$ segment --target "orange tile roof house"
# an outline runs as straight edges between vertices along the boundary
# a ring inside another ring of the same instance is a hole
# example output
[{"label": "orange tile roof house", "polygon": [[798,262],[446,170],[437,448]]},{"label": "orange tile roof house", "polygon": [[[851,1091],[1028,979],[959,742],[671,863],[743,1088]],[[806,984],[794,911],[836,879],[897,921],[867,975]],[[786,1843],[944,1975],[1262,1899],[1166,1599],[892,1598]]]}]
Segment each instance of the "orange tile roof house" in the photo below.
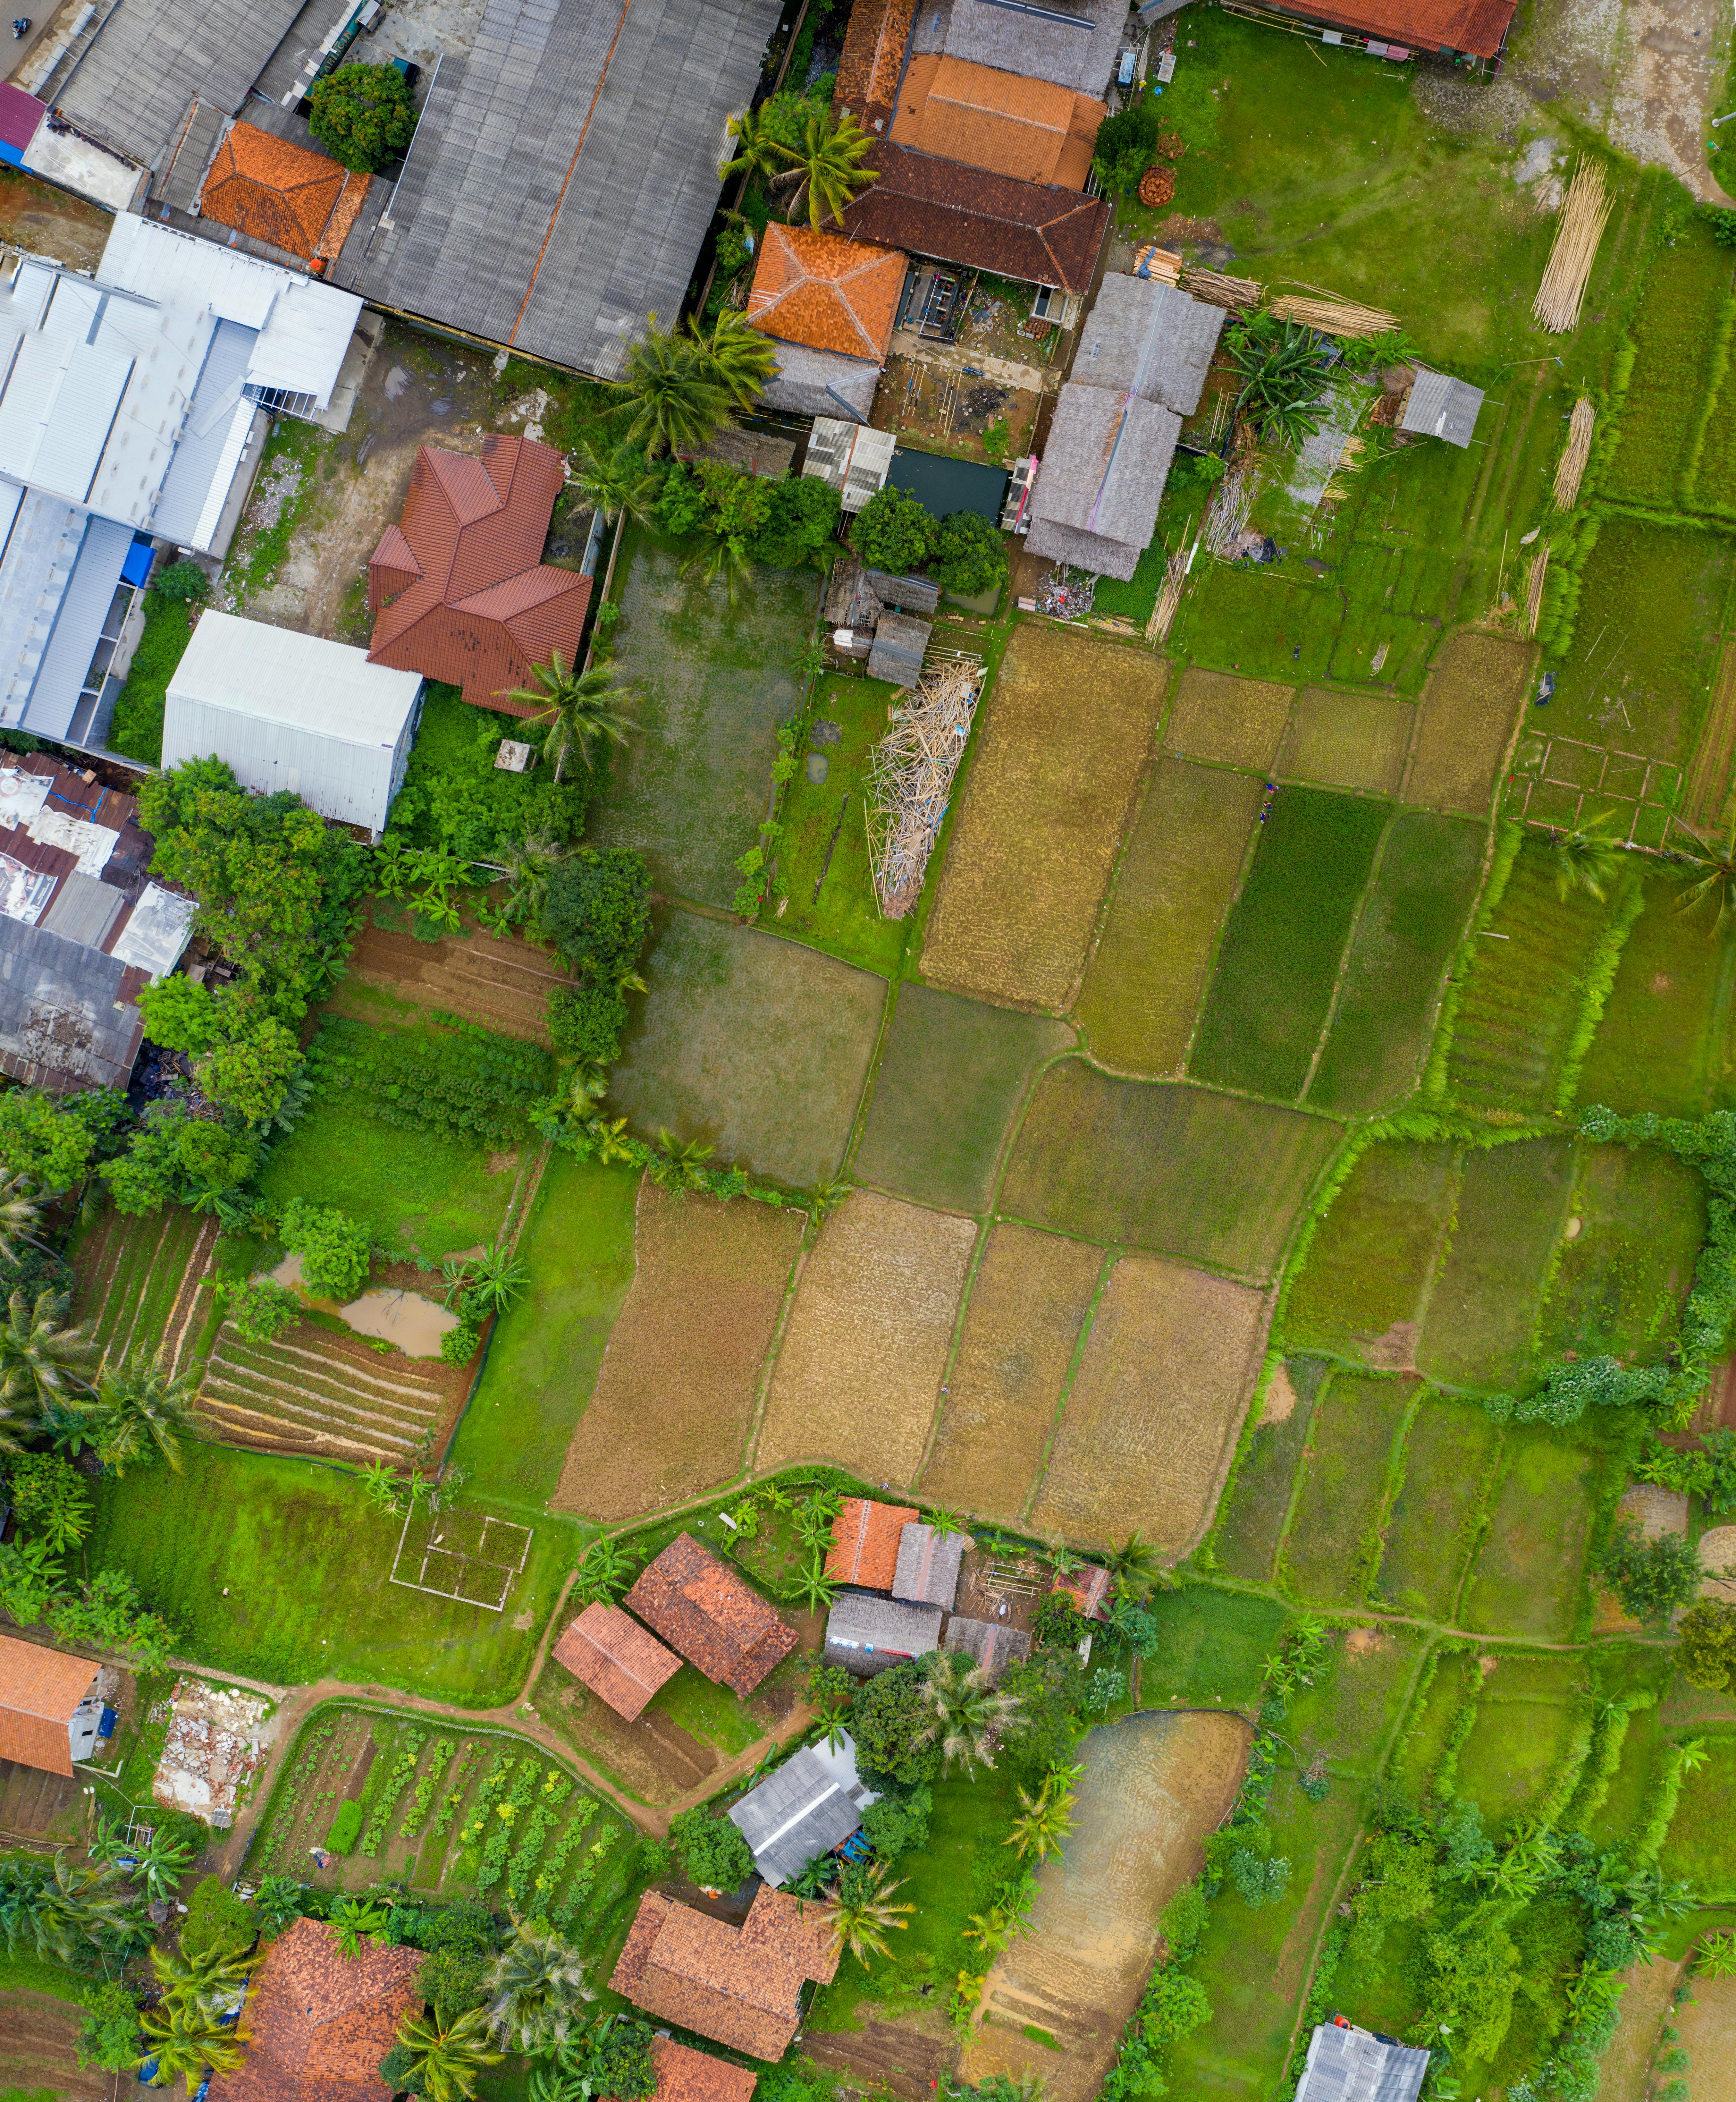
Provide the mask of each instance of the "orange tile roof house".
[{"label": "orange tile roof house", "polygon": [[555,1658],[626,1720],[636,1720],[653,1695],[682,1668],[680,1659],[619,1608],[598,1602],[587,1606],[562,1635],[553,1652]]},{"label": "orange tile roof house", "polygon": [[872,1500],[846,1499],[833,1523],[831,1546],[826,1565],[826,1575],[835,1582],[887,1591],[891,1590],[897,1563],[900,1540],[905,1526],[918,1522],[921,1514],[914,1508],[888,1506]]},{"label": "orange tile roof house", "polygon": [[796,1644],[796,1634],[748,1583],[684,1532],[647,1567],[626,1595],[623,1603],[708,1678],[745,1697]]},{"label": "orange tile roof house", "polygon": [[592,579],[540,561],[555,503],[565,485],[561,455],[551,446],[520,437],[489,434],[478,458],[432,446],[420,448],[399,525],[388,526],[369,563],[369,602],[376,619],[369,660],[463,687],[465,701],[519,717],[538,712],[534,706],[507,698],[512,690],[532,685],[531,672],[557,650],[569,665],[578,658]]},{"label": "orange tile roof house", "polygon": [[1096,131],[1108,113],[1104,102],[1065,87],[951,57],[924,54],[911,60],[899,93],[899,107],[888,134],[894,142],[934,157],[1026,182],[1081,190],[1088,175]]},{"label": "orange tile roof house", "polygon": [[781,2058],[796,2033],[802,1987],[808,1980],[827,1984],[835,1975],[840,1954],[829,1907],[764,1886],[757,1893],[745,1922],[738,1928],[652,1891],[645,1891],[609,1984],[647,2012],[751,2055],[774,2061]]},{"label": "orange tile roof house", "polygon": [[74,1776],[70,1729],[73,1716],[92,1689],[98,1670],[90,1661],[8,1636],[0,1636],[0,1758],[69,1777]]},{"label": "orange tile roof house", "polygon": [[778,339],[877,364],[884,362],[888,351],[907,272],[907,259],[900,252],[849,241],[841,236],[773,221],[765,229],[746,310],[753,326]]},{"label": "orange tile roof house", "polygon": [[653,2069],[657,2082],[649,2102],[750,2102],[759,2078],[751,2069],[742,2067],[660,2035],[653,2039],[650,2048]]},{"label": "orange tile roof house", "polygon": [[243,2018],[251,2039],[241,2068],[211,2081],[210,2102],[388,2102],[392,2090],[377,2070],[381,2059],[393,2047],[404,2016],[423,2005],[418,1980],[423,1957],[414,1948],[389,1948],[364,1940],[358,1956],[346,1961],[330,1926],[304,1917],[272,1942],[250,1992]]},{"label": "orange tile roof house", "polygon": [[305,259],[337,253],[361,207],[371,178],[350,171],[330,158],[244,122],[237,122],[225,135],[204,179],[197,205],[199,215]]}]

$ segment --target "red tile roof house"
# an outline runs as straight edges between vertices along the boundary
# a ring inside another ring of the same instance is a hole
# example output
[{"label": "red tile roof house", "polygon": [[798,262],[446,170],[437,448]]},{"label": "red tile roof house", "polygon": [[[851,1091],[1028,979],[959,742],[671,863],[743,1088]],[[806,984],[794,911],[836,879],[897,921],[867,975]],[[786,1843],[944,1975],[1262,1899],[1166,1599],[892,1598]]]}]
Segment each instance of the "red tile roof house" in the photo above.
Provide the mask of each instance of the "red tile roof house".
[{"label": "red tile roof house", "polygon": [[554,506],[565,485],[561,456],[553,447],[520,437],[489,434],[479,459],[427,446],[419,450],[400,522],[388,528],[369,563],[369,604],[377,615],[369,660],[462,687],[466,702],[516,716],[534,715],[535,706],[506,698],[513,690],[535,686],[531,671],[556,651],[569,666],[578,659],[592,579],[540,561]]},{"label": "red tile roof house", "polygon": [[405,2015],[419,2011],[423,2003],[418,1980],[424,1957],[411,1947],[390,1949],[365,1940],[356,1958],[346,1961],[328,1924],[302,1918],[272,1944],[249,1993],[242,2021],[251,2038],[241,2069],[212,2079],[210,2102],[389,2102],[392,2089],[379,2073],[379,2060],[393,2047]]},{"label": "red tile roof house", "polygon": [[96,1682],[98,1667],[85,1659],[9,1636],[0,1636],[0,1758],[69,1777],[73,1776],[71,1727],[73,1718]]},{"label": "red tile roof house", "polygon": [[895,250],[852,242],[835,234],[773,221],[763,237],[746,309],[751,325],[778,340],[779,374],[763,391],[768,403],[799,413],[835,413],[835,404],[817,390],[833,388],[849,402],[871,399],[888,353],[907,275],[907,258]]},{"label": "red tile roof house", "polygon": [[1273,0],[1277,11],[1313,24],[1329,24],[1363,42],[1373,54],[1397,59],[1430,57],[1452,61],[1465,56],[1490,63],[1500,55],[1517,11],[1517,0],[1322,0],[1322,4],[1300,4],[1300,0]]},{"label": "red tile roof house", "polygon": [[651,2044],[652,2064],[656,2084],[649,2102],[750,2102],[759,2078],[753,2071],[660,2035]]},{"label": "red tile roof house", "polygon": [[745,1698],[796,1644],[797,1634],[749,1584],[684,1532],[646,1568],[625,1596],[623,1603],[707,1677]]},{"label": "red tile roof house", "polygon": [[680,1660],[618,1608],[594,1602],[569,1626],[556,1646],[553,1657],[627,1720],[636,1721],[658,1691],[681,1669]]},{"label": "red tile roof house", "polygon": [[763,1885],[739,1929],[653,1891],[645,1891],[609,1984],[646,2012],[751,2055],[773,2062],[781,2059],[796,2034],[804,1983],[828,1984],[835,1975],[840,1954],[829,1907]]},{"label": "red tile roof house", "polygon": [[875,1501],[846,1498],[832,1524],[832,1545],[826,1560],[826,1574],[834,1582],[889,1592],[896,1573],[901,1537],[906,1526],[919,1522],[920,1513],[914,1508],[888,1506]]},{"label": "red tile roof house", "polygon": [[365,200],[371,177],[348,171],[335,161],[245,122],[237,122],[225,135],[205,176],[197,207],[200,215],[275,246],[286,254],[308,261],[338,254]]}]

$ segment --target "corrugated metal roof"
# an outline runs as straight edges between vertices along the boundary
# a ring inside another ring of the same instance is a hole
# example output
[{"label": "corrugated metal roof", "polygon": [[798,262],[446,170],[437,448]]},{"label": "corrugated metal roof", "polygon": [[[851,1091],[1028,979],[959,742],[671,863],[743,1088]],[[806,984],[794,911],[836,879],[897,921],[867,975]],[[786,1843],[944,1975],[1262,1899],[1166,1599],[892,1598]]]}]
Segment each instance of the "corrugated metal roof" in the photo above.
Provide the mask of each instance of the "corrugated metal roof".
[{"label": "corrugated metal roof", "polygon": [[949,55],[1101,96],[1109,82],[1126,23],[1127,0],[951,0],[944,49]]},{"label": "corrugated metal roof", "polygon": [[110,953],[115,960],[157,978],[169,973],[188,944],[197,907],[195,900],[152,883],[148,884],[134,905],[120,934],[112,941]]},{"label": "corrugated metal roof", "polygon": [[861,1825],[860,1810],[845,1784],[804,1747],[725,1812],[746,1839],[760,1876],[776,1888],[800,1873],[808,1864],[842,1844]]},{"label": "corrugated metal roof", "polygon": [[100,947],[126,901],[122,892],[100,880],[74,871],[64,877],[60,889],[39,923],[49,931],[86,947]]},{"label": "corrugated metal roof", "polygon": [[186,546],[202,545],[198,534],[237,414],[249,422],[254,406],[241,393],[258,331],[228,320],[217,325],[193,400],[187,422],[164,482],[151,527],[155,536]]},{"label": "corrugated metal roof", "polygon": [[1437,436],[1463,450],[1471,444],[1485,391],[1448,375],[1419,367],[1409,396],[1399,428],[1404,431]]},{"label": "corrugated metal roof", "polygon": [[1296,2091],[1295,2102],[1415,2102],[1432,2055],[1428,2051],[1390,2042],[1354,2025],[1318,2025],[1310,2040],[1304,2074]]},{"label": "corrugated metal roof", "polygon": [[126,966],[122,960],[11,918],[0,916],[0,1065],[16,1076],[59,1089],[70,1087],[125,1084],[142,1038],[143,1022],[126,993]]},{"label": "corrugated metal roof", "polygon": [[53,738],[64,738],[83,688],[133,539],[131,526],[91,516],[74,565],[61,596],[52,635],[43,653],[21,721],[33,734]]}]

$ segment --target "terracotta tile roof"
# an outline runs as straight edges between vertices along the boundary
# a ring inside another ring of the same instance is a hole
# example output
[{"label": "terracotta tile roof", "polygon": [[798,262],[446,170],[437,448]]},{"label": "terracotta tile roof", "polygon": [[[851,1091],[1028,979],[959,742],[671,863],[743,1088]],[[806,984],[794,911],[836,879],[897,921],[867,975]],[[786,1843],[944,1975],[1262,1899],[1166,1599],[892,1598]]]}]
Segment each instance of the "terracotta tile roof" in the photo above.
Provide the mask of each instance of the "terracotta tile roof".
[{"label": "terracotta tile roof", "polygon": [[657,2037],[650,2047],[657,2083],[650,2102],[750,2102],[759,2078],[751,2069],[741,2067],[665,2037]]},{"label": "terracotta tile roof", "polygon": [[839,1951],[828,1907],[763,1886],[740,1929],[650,1891],[645,1893],[609,1984],[647,2012],[730,2047],[770,2061],[782,2058],[799,2026],[800,1992],[805,1981],[829,1982],[837,1970]]},{"label": "terracotta tile roof", "polygon": [[745,1697],[795,1645],[796,1634],[749,1584],[690,1536],[682,1533],[641,1573],[622,1602],[706,1676]]},{"label": "terracotta tile roof", "polygon": [[1085,1617],[1108,1620],[1107,1602],[1112,1585],[1109,1571],[1099,1566],[1087,1564],[1064,1576],[1057,1576],[1052,1587],[1054,1592],[1069,1596],[1077,1610]]},{"label": "terracotta tile roof", "polygon": [[392,2090],[378,2073],[379,2060],[392,2047],[405,2015],[423,2005],[418,1980],[423,1958],[413,1948],[389,1949],[367,1943],[356,1958],[346,1961],[328,1924],[304,1918],[297,1921],[271,1945],[249,1996],[244,2019],[252,2037],[241,2068],[211,2082],[211,2102],[388,2102]]},{"label": "terracotta tile roof", "polygon": [[1089,288],[1110,217],[1108,203],[1065,188],[1030,184],[963,166],[888,143],[875,147],[869,158],[880,178],[844,210],[845,230],[855,238],[1033,283],[1083,293]]},{"label": "terracotta tile roof", "polygon": [[347,171],[334,161],[244,122],[236,122],[224,138],[206,175],[197,208],[202,216],[309,260],[314,257],[347,184]]},{"label": "terracotta tile roof", "polygon": [[489,434],[480,458],[426,446],[418,451],[400,524],[388,526],[369,564],[369,605],[377,615],[370,660],[461,686],[467,702],[519,716],[535,713],[534,707],[507,699],[509,690],[532,685],[531,669],[557,650],[569,664],[578,657],[592,580],[539,560],[556,500],[565,486],[560,455],[551,446],[520,437]]},{"label": "terracotta tile roof", "polygon": [[69,1728],[71,1718],[96,1678],[97,1667],[86,1660],[10,1636],[0,1636],[0,1758],[70,1777],[73,1774]]},{"label": "terracotta tile roof", "polygon": [[746,310],[755,326],[778,339],[875,362],[884,361],[889,348],[908,267],[903,254],[773,221],[765,229]]},{"label": "terracotta tile roof", "polygon": [[1324,6],[1286,7],[1279,0],[1281,11],[1345,27],[1366,36],[1431,53],[1446,50],[1488,58],[1499,54],[1517,11],[1517,0],[1368,0],[1368,4],[1356,4],[1356,0],[1326,0]]},{"label": "terracotta tile roof", "polygon": [[1108,111],[1103,102],[1056,85],[949,57],[927,55],[913,60],[906,72],[890,135],[895,142],[938,157],[1027,182],[1081,189],[1088,174],[1096,131]]},{"label": "terracotta tile roof", "polygon": [[861,1499],[846,1499],[832,1526],[832,1544],[825,1568],[827,1576],[838,1582],[889,1591],[895,1575],[901,1536],[905,1527],[920,1519],[918,1510]]},{"label": "terracotta tile roof", "polygon": [[835,82],[835,109],[853,113],[865,129],[874,129],[875,117],[889,124],[896,105],[898,85],[911,34],[918,0],[857,0],[851,12]]},{"label": "terracotta tile roof", "polygon": [[596,1602],[587,1607],[562,1634],[553,1652],[555,1658],[627,1720],[636,1720],[659,1688],[680,1670],[680,1660],[618,1608]]},{"label": "terracotta tile roof", "polygon": [[366,173],[346,171],[343,188],[315,251],[317,257],[334,260],[339,255],[365,205],[373,178]]}]

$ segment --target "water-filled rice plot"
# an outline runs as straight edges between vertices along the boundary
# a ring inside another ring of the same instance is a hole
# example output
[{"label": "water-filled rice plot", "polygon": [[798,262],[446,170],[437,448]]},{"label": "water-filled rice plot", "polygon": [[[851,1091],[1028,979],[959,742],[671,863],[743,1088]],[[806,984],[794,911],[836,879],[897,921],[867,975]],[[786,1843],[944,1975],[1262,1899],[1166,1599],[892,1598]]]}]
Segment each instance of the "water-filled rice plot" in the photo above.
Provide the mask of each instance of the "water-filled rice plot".
[{"label": "water-filled rice plot", "polygon": [[1661,1362],[1677,1333],[1680,1310],[1690,1282],[1706,1226],[1705,1185],[1695,1170],[1658,1148],[1583,1143],[1561,1255],[1543,1310],[1539,1355],[1551,1359],[1568,1350],[1586,1357],[1609,1353],[1640,1364]]},{"label": "water-filled rice plot", "polygon": [[395,1584],[499,1611],[503,1609],[514,1577],[523,1571],[533,1537],[530,1528],[475,1509],[431,1511],[418,1505],[406,1514],[390,1579]]},{"label": "water-filled rice plot", "polygon": [[1282,789],[1270,809],[1239,896],[1229,914],[1189,1065],[1193,1077],[1207,1082],[1284,1099],[1295,1099],[1304,1088],[1329,1010],[1344,948],[1388,813],[1383,805],[1308,787]]},{"label": "water-filled rice plot", "polygon": [[1279,779],[1311,783],[1322,787],[1366,791],[1384,796],[1396,795],[1402,781],[1418,713],[1415,703],[1385,695],[1346,693],[1313,686],[1297,695],[1273,769]]},{"label": "water-filled rice plot", "polygon": [[1162,709],[1167,667],[1149,654],[1049,624],[1021,623],[1008,646],[998,678],[980,710],[975,743],[921,956],[922,973],[937,983],[986,998],[1060,1010],[1072,999],[1127,818]]},{"label": "water-filled rice plot", "polygon": [[1475,1722],[1459,1754],[1454,1792],[1477,1803],[1491,1829],[1520,1816],[1561,1769],[1589,1699],[1582,1663],[1574,1658],[1524,1656],[1502,1652],[1485,1678]]},{"label": "water-filled rice plot", "polygon": [[1316,1351],[1380,1368],[1403,1369],[1415,1365],[1420,1306],[1451,1213],[1458,1155],[1449,1144],[1390,1142],[1371,1146],[1361,1154],[1309,1242],[1302,1271],[1291,1281],[1282,1320],[1286,1348]]},{"label": "water-filled rice plot", "polygon": [[1628,326],[1636,353],[1618,419],[1619,437],[1601,477],[1600,494],[1617,501],[1668,513],[1677,509],[1692,444],[1705,406],[1720,320],[1731,285],[1729,252],[1717,246],[1708,231],[1690,221],[1658,255],[1646,273],[1645,290]]},{"label": "water-filled rice plot", "polygon": [[649,1135],[666,1128],[679,1139],[713,1146],[718,1164],[737,1164],[795,1189],[832,1180],[840,1167],[879,1032],[885,982],[809,948],[758,931],[674,911],[663,921],[644,967],[649,989],[639,1001],[611,1077],[607,1108]]},{"label": "water-filled rice plot", "polygon": [[1136,1530],[1167,1556],[1189,1552],[1210,1519],[1263,1352],[1269,1307],[1265,1295],[1250,1287],[1150,1257],[1127,1256],[1116,1264],[1099,1302],[1030,1519],[1038,1532],[1061,1531],[1070,1539],[1109,1545]]},{"label": "water-filled rice plot", "polygon": [[1736,1798],[1736,1735],[1704,1738],[1707,1755],[1703,1764],[1685,1776],[1672,1821],[1659,1858],[1666,1873],[1690,1879],[1706,1900],[1736,1901],[1736,1818],[1731,1816],[1731,1803]]},{"label": "water-filled rice plot", "polygon": [[1004,1222],[994,1225],[973,1278],[932,1455],[921,1481],[922,1495],[933,1503],[1011,1523],[1022,1514],[1039,1475],[1070,1367],[1095,1296],[1104,1261],[1101,1251],[1086,1244]]},{"label": "water-filled rice plot", "polygon": [[1365,1596],[1380,1556],[1380,1526],[1387,1502],[1392,1465],[1410,1408],[1414,1381],[1340,1373],[1333,1377],[1316,1402],[1301,1482],[1282,1552],[1280,1576],[1298,1595],[1308,1599],[1348,1604]]},{"label": "water-filled rice plot", "polygon": [[1459,1610],[1462,1625],[1552,1641],[1568,1639],[1579,1617],[1585,1584],[1585,1563],[1591,1532],[1596,1460],[1587,1450],[1562,1441],[1559,1432],[1510,1429],[1504,1435],[1500,1475],[1490,1505],[1489,1528],[1476,1556]]},{"label": "water-filled rice plot", "polygon": [[1310,1105],[1336,1114],[1366,1115],[1409,1094],[1430,1036],[1446,972],[1479,888],[1485,843],[1484,827],[1471,821],[1405,810],[1395,814],[1387,830],[1346,959],[1326,1041],[1304,1098]]},{"label": "water-filled rice plot", "polygon": [[1292,687],[1288,684],[1242,678],[1195,667],[1183,673],[1163,729],[1162,746],[1167,753],[1265,774],[1271,768],[1282,740],[1291,705]]},{"label": "water-filled rice plot", "polygon": [[1149,1248],[1262,1282],[1273,1275],[1301,1204],[1342,1135],[1340,1125],[1296,1111],[1227,1097],[1202,1088],[1116,1080],[1074,1059],[1050,1067],[1039,1082],[1009,1162],[999,1202],[1005,1214],[1101,1244]]},{"label": "water-filled rice plot", "polygon": [[918,983],[900,987],[852,1177],[924,1204],[979,1213],[986,1209],[1008,1130],[1040,1062],[1073,1045],[1074,1032],[1060,1021],[992,1006]]},{"label": "water-filled rice plot", "polygon": [[826,1221],[800,1272],[756,1441],[754,1465],[762,1473],[799,1461],[828,1461],[874,1483],[908,1485],[921,1466],[976,1232],[972,1222],[857,1190]]},{"label": "water-filled rice plot", "polygon": [[735,1477],[741,1470],[765,1354],[771,1343],[802,1234],[804,1215],[743,1200],[727,1203],[702,1195],[673,1199],[645,1177],[640,1186],[635,1237],[636,1272],[600,1368],[594,1394],[569,1442],[553,1506],[609,1523],[686,1501]]},{"label": "water-filled rice plot", "polygon": [[1508,745],[1530,686],[1533,654],[1530,647],[1490,635],[1460,632],[1444,643],[1429,671],[1402,794],[1405,802],[1422,806],[1484,816],[1490,808]]},{"label": "water-filled rice plot", "polygon": [[1318,1359],[1293,1359],[1274,1377],[1263,1397],[1260,1421],[1240,1457],[1226,1510],[1211,1545],[1215,1563],[1228,1576],[1261,1583],[1269,1582],[1308,1440],[1313,1401],[1324,1369]]},{"label": "water-filled rice plot", "polygon": [[1417,1357],[1419,1369],[1445,1386],[1512,1393],[1527,1379],[1532,1364],[1532,1339],[1546,1269],[1564,1222],[1573,1180],[1573,1142],[1553,1138],[1512,1142],[1468,1152],[1461,1173],[1454,1230],[1425,1315]]},{"label": "water-filled rice plot", "polygon": [[1608,1106],[1624,1115],[1650,1111],[1693,1119],[1709,1106],[1709,1084],[1722,1077],[1733,986],[1736,984],[1736,944],[1716,926],[1716,909],[1684,915],[1677,908],[1685,885],[1683,871],[1649,866],[1643,873],[1645,906],[1629,933],[1601,1021],[1581,1071],[1579,1102]]},{"label": "water-filled rice plot", "polygon": [[1155,1077],[1179,1074],[1193,1033],[1220,925],[1240,881],[1264,789],[1256,777],[1166,757],[1159,760],[1121,862],[1103,929],[1087,969],[1075,1013],[1097,1062],[1115,1070]]},{"label": "water-filled rice plot", "polygon": [[1375,1589],[1403,1611],[1450,1623],[1474,1541],[1475,1527],[1499,1442],[1499,1430],[1481,1407],[1425,1395],[1410,1426],[1403,1453],[1404,1479],[1388,1517]]}]

